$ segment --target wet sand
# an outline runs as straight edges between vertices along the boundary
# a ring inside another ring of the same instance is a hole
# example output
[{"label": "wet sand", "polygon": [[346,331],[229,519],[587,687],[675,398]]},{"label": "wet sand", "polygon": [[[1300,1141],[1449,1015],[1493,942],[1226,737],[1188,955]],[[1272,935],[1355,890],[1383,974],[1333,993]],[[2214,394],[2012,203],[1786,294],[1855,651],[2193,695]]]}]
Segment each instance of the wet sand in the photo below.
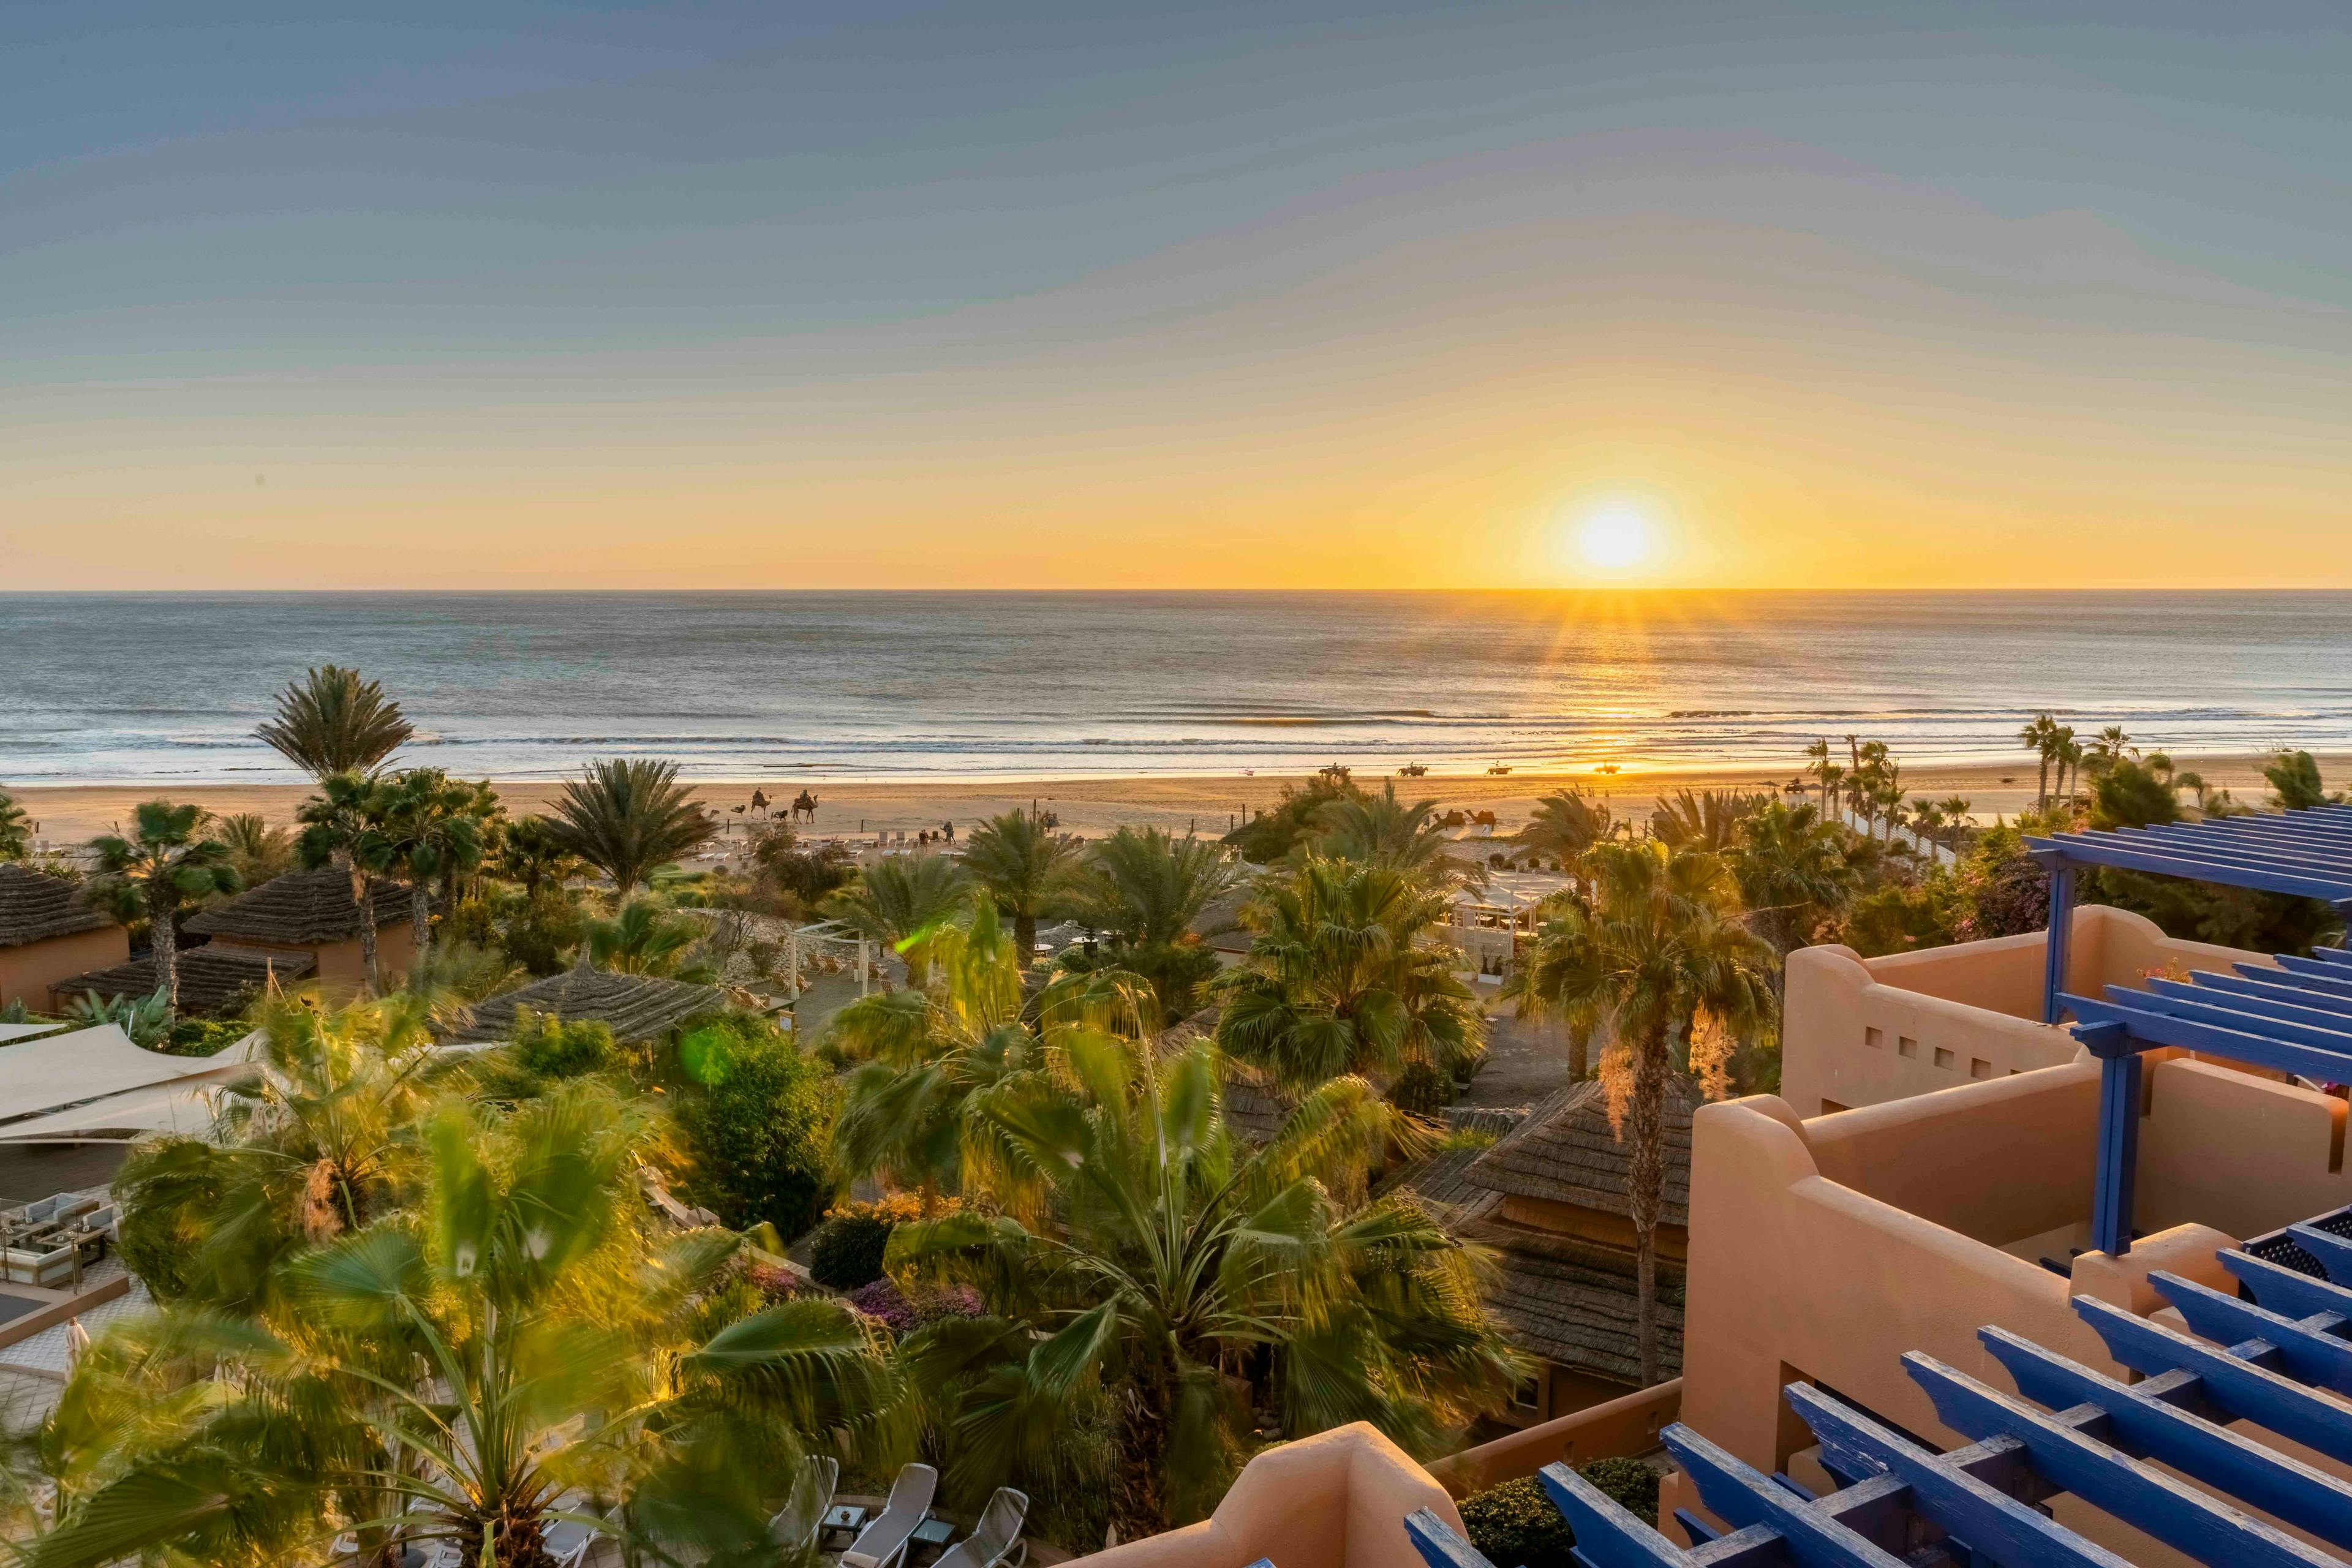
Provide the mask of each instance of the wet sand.
[{"label": "wet sand", "polygon": [[[814,785],[820,806],[811,831],[820,836],[956,825],[960,835],[980,818],[1033,805],[1057,814],[1062,829],[1092,837],[1128,823],[1221,835],[1245,812],[1270,805],[1300,774],[1251,776],[1140,776],[1024,780],[832,782]],[[1646,815],[1659,795],[1681,789],[1757,789],[1785,784],[1801,763],[1794,758],[1780,772],[1759,767],[1545,773],[1517,772],[1504,777],[1440,773],[1394,781],[1407,800],[1433,799],[1443,807],[1494,811],[1505,829],[1525,821],[1542,795],[1573,786],[1607,798],[1619,816]],[[88,784],[11,789],[38,826],[37,837],[61,847],[114,829],[136,802],[159,796],[199,802],[216,814],[257,813],[274,823],[287,823],[309,789],[297,785]],[[1906,794],[1938,801],[1958,794],[1970,803],[1972,816],[1985,821],[2033,805],[2037,768],[2024,758],[2015,763],[1906,768]],[[2257,805],[2268,795],[2259,771],[2263,756],[2175,756],[2175,763]],[[730,829],[753,819],[730,808],[749,804],[751,784],[710,784],[697,791]],[[499,786],[511,810],[519,814],[542,809],[561,786],[533,782]],[[2322,774],[2334,784],[2352,776],[2352,755],[2322,756]],[[801,784],[786,780],[761,784],[780,814]]]}]

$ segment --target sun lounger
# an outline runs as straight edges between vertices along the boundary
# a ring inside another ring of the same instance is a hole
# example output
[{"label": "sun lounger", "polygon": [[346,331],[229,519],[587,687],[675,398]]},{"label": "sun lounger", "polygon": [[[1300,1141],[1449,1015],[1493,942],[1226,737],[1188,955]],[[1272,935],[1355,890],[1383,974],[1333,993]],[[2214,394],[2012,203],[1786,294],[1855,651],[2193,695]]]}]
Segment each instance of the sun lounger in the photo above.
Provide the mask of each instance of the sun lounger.
[{"label": "sun lounger", "polygon": [[911,1463],[902,1468],[894,1482],[884,1512],[867,1526],[840,1559],[843,1568],[892,1568],[902,1560],[915,1530],[926,1518],[937,1488],[938,1471],[926,1464]]},{"label": "sun lounger", "polygon": [[1010,1488],[999,1488],[991,1499],[971,1534],[942,1555],[932,1568],[1020,1568],[1025,1562],[1027,1545],[1022,1535],[1029,1500],[1025,1494]]},{"label": "sun lounger", "polygon": [[839,1461],[831,1456],[811,1455],[804,1458],[782,1509],[771,1520],[770,1533],[787,1562],[798,1562],[813,1557],[825,1517],[832,1508],[838,1479]]}]

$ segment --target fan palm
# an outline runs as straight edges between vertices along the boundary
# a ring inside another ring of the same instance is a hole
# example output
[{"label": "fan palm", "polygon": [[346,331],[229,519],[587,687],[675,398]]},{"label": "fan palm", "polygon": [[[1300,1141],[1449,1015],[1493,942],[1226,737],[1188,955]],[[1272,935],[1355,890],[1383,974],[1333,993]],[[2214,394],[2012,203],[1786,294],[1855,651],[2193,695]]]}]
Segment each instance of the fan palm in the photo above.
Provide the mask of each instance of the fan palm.
[{"label": "fan palm", "polygon": [[1180,838],[1160,829],[1123,826],[1093,845],[1070,880],[1067,905],[1073,916],[1112,936],[1112,963],[1150,982],[1160,1007],[1162,1023],[1191,1011],[1202,984],[1215,969],[1215,958],[1202,946],[1194,927],[1210,906],[1233,888],[1240,874],[1221,846],[1189,837]]},{"label": "fan palm", "polygon": [[257,727],[254,734],[320,782],[338,773],[371,774],[415,732],[397,704],[386,697],[379,682],[363,679],[357,671],[331,665],[311,668],[302,681],[290,683],[277,698],[275,717]]},{"label": "fan palm", "polygon": [[920,1191],[926,1213],[934,1212],[940,1191],[990,1188],[1018,1205],[1023,1193],[971,1109],[985,1095],[1041,1068],[1045,1056],[1042,1042],[1024,1021],[1023,972],[1017,942],[1006,940],[992,900],[975,899],[961,919],[934,924],[919,944],[940,977],[937,985],[867,995],[845,1006],[831,1020],[829,1038],[845,1056],[861,1064],[851,1072],[834,1136],[835,1175],[844,1184],[877,1175]]},{"label": "fan palm", "polygon": [[903,1352],[916,1385],[948,1407],[950,1489],[965,1497],[1047,1473],[1092,1421],[1112,1422],[1121,1473],[1112,1503],[1121,1532],[1149,1532],[1204,1514],[1255,1443],[1255,1410],[1270,1404],[1289,1436],[1366,1419],[1413,1452],[1431,1453],[1508,1396],[1522,1365],[1479,1304],[1475,1258],[1408,1197],[1363,1200],[1364,1173],[1403,1125],[1362,1079],[1335,1079],[1309,1094],[1265,1148],[1250,1152],[1223,1119],[1220,1058],[1205,1042],[1157,1058],[1150,1045],[1078,1029],[1057,1050],[1058,1073],[989,1098],[974,1112],[1053,1195],[1038,1221],[968,1211],[897,1227],[887,1248],[892,1268],[946,1271],[975,1282],[993,1315],[939,1322],[911,1337]]},{"label": "fan palm", "polygon": [[579,872],[581,863],[569,850],[554,826],[547,817],[533,815],[509,822],[500,838],[493,868],[496,874],[522,885],[527,898],[536,899],[543,884],[551,881],[559,883]]},{"label": "fan palm", "polygon": [[1744,819],[1765,801],[1763,797],[1712,790],[1698,795],[1685,788],[1671,797],[1662,798],[1651,819],[1653,836],[1671,847],[1697,848],[1719,854],[1730,848],[1738,839]]},{"label": "fan palm", "polygon": [[161,799],[141,803],[134,809],[131,834],[101,836],[91,842],[99,875],[92,881],[90,896],[111,904],[124,920],[142,912],[146,917],[157,982],[173,1014],[178,1002],[177,915],[188,904],[212,894],[236,890],[239,884],[224,845],[210,837],[199,837],[208,824],[208,814],[195,805],[177,805]]},{"label": "fan palm", "polygon": [[478,812],[478,786],[451,780],[441,769],[422,768],[406,771],[389,782],[383,830],[387,860],[409,885],[412,935],[417,956],[426,955],[431,943],[431,889],[434,881],[478,866],[484,855],[483,823]]},{"label": "fan palm", "polygon": [[319,792],[299,806],[295,816],[303,828],[297,840],[297,855],[307,868],[332,865],[346,872],[356,909],[362,958],[371,988],[380,994],[384,990],[379,959],[379,936],[370,884],[373,876],[389,869],[395,859],[395,843],[390,829],[395,797],[383,781],[357,772],[342,772],[321,780]]},{"label": "fan palm", "polygon": [[614,919],[590,921],[587,930],[588,960],[595,967],[617,973],[663,976],[678,976],[705,929],[689,919],[675,914],[654,899],[638,899],[625,905]]},{"label": "fan palm", "polygon": [[1594,888],[1590,904],[1564,903],[1539,936],[1516,993],[1524,1008],[1594,1021],[1610,1031],[1630,1057],[1628,1202],[1636,1238],[1638,1342],[1643,1385],[1657,1382],[1659,1363],[1655,1286],[1656,1233],[1664,1174],[1663,1114],[1671,1037],[1687,1037],[1702,1022],[1730,1029],[1745,1028],[1767,1014],[1773,952],[1742,924],[1736,883],[1722,857],[1641,844],[1601,846],[1587,857]]},{"label": "fan palm", "polygon": [[1822,822],[1812,805],[1769,803],[1743,820],[1739,839],[1726,857],[1751,923],[1782,955],[1803,943],[1821,921],[1842,909],[1853,892],[1857,874],[1844,853],[1845,836],[1834,826]]},{"label": "fan palm", "polygon": [[30,848],[30,819],[24,808],[5,790],[0,790],[0,862],[25,858]]},{"label": "fan palm", "polygon": [[[569,1085],[501,1112],[450,1105],[429,1121],[413,1205],[288,1259],[273,1305],[240,1318],[174,1309],[111,1332],[69,1382],[50,1433],[83,1436],[81,1452],[59,1445],[59,1522],[28,1555],[40,1568],[77,1568],[159,1548],[204,1562],[258,1561],[318,1551],[339,1526],[358,1535],[365,1561],[395,1563],[408,1548],[455,1542],[468,1563],[539,1565],[551,1521],[599,1522],[634,1549],[714,1557],[759,1552],[780,1478],[814,1444],[872,1458],[899,1405],[889,1367],[854,1312],[824,1299],[766,1306],[727,1283],[740,1238],[721,1231],[656,1237],[635,1179],[649,1131],[641,1112],[592,1086]],[[91,1415],[145,1408],[110,1434]],[[618,1505],[608,1521],[589,1512],[591,1499]]]},{"label": "fan palm", "polygon": [[1381,795],[1349,795],[1331,801],[1316,811],[1308,833],[1292,852],[1295,858],[1305,853],[1394,869],[1417,881],[1436,885],[1486,882],[1485,868],[1451,854],[1453,845],[1437,818],[1437,801],[1425,799],[1408,806],[1399,800],[1393,782],[1389,782]]},{"label": "fan palm", "polygon": [[1000,913],[1012,921],[1013,943],[1024,965],[1034,951],[1038,918],[1050,905],[1081,852],[1076,837],[1049,832],[1036,816],[1015,809],[984,822],[970,832],[963,859],[965,869],[989,893]]},{"label": "fan palm", "polygon": [[885,859],[865,868],[856,880],[829,896],[824,911],[865,937],[898,950],[906,963],[909,984],[919,989],[928,983],[928,960],[921,938],[928,930],[962,906],[971,885],[960,865],[943,855],[925,855]]},{"label": "fan palm", "polygon": [[615,759],[592,763],[583,778],[567,782],[549,829],[563,850],[612,878],[617,900],[625,901],[658,867],[680,858],[712,837],[717,828],[686,787],[677,783],[677,763],[637,759]]},{"label": "fan palm", "polygon": [[1486,1026],[1475,999],[1458,975],[1456,954],[1427,940],[1447,913],[1447,897],[1419,886],[1399,868],[1314,859],[1263,886],[1244,916],[1257,932],[1245,960],[1213,983],[1223,1004],[1216,1026],[1217,1043],[1231,1055],[1260,1066],[1286,1090],[1297,1094],[1343,1074],[1394,1076],[1418,1063],[1448,1077],[1478,1054]]},{"label": "fan palm", "polygon": [[1592,799],[1578,790],[1556,791],[1537,801],[1531,819],[1516,837],[1516,842],[1540,857],[1563,865],[1572,865],[1591,846],[1610,836],[1612,814],[1606,802]]}]

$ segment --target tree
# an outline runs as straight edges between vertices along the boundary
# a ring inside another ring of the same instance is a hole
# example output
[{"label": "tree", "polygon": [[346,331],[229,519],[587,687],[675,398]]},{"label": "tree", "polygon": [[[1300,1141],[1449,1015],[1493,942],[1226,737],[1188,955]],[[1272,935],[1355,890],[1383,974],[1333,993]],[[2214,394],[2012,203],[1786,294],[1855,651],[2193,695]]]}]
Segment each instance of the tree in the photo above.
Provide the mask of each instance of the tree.
[{"label": "tree", "polygon": [[1845,833],[1837,826],[1823,822],[1811,805],[1769,802],[1742,820],[1738,838],[1726,857],[1753,928],[1782,955],[1806,943],[1818,924],[1841,910],[1853,892],[1857,874],[1844,853]]},{"label": "tree", "polygon": [[906,963],[909,985],[920,990],[928,979],[928,960],[920,937],[963,905],[971,888],[970,880],[957,862],[940,854],[887,858],[865,868],[856,880],[831,895],[825,911],[865,937],[898,951]]},{"label": "tree", "polygon": [[2139,754],[2138,749],[2129,744],[2130,738],[2121,725],[2108,725],[2089,743],[2085,757],[2095,777],[2128,757],[2137,758]]},{"label": "tree", "polygon": [[377,681],[364,680],[357,671],[331,665],[311,668],[304,680],[289,684],[277,698],[275,717],[258,726],[254,734],[320,782],[340,773],[372,774],[391,754],[413,737],[414,729]]},{"label": "tree", "polygon": [[835,1129],[835,1179],[844,1184],[877,1176],[920,1191],[925,1213],[936,1213],[940,1192],[991,1185],[1016,1202],[1024,1189],[971,1111],[984,1096],[1044,1068],[1044,1043],[1024,1020],[1024,969],[1015,942],[1005,937],[993,901],[983,898],[968,903],[961,919],[933,922],[919,942],[925,963],[939,967],[940,984],[862,996],[835,1015],[828,1032],[833,1045],[856,1065],[847,1079],[845,1108]]},{"label": "tree", "polygon": [[0,861],[21,860],[28,855],[30,848],[30,820],[27,813],[5,790],[0,790]]},{"label": "tree", "polygon": [[989,893],[1000,913],[1012,921],[1014,945],[1024,965],[1034,952],[1038,917],[1046,910],[1081,852],[1075,837],[1048,832],[1038,818],[1015,809],[984,822],[970,832],[963,859],[965,869]]},{"label": "tree", "polygon": [[1379,796],[1354,794],[1328,801],[1316,811],[1308,833],[1293,847],[1292,858],[1300,858],[1302,850],[1325,858],[1392,868],[1419,883],[1443,887],[1486,881],[1485,868],[1453,855],[1453,843],[1436,819],[1437,801],[1426,799],[1407,806],[1398,798],[1393,782],[1388,782]]},{"label": "tree", "polygon": [[1306,835],[1323,808],[1335,802],[1362,795],[1362,790],[1342,773],[1335,777],[1328,772],[1297,785],[1286,784],[1275,806],[1262,811],[1223,837],[1223,843],[1236,849],[1243,859],[1258,866],[1271,865],[1286,858],[1300,837]]},{"label": "tree", "polygon": [[686,1187],[691,1199],[710,1208],[730,1226],[740,1230],[765,1221],[788,1243],[809,1230],[822,1215],[832,1190],[826,1165],[836,1097],[830,1074],[801,1054],[792,1037],[761,1020],[731,1015],[689,1030],[678,1042],[677,1058],[692,1087],[679,1097],[673,1111],[691,1163]]},{"label": "tree", "polygon": [[2076,783],[2085,752],[2072,726],[2059,725],[2053,736],[2053,758],[2058,768],[2063,798],[2071,805],[2076,798]]},{"label": "tree", "polygon": [[589,961],[594,967],[617,973],[672,977],[679,975],[705,929],[692,920],[673,913],[654,899],[637,899],[625,905],[614,919],[589,921],[586,930]]},{"label": "tree", "polygon": [[1672,1038],[1691,1039],[1702,1027],[1738,1031],[1769,1014],[1773,952],[1743,925],[1734,878],[1722,858],[1708,853],[1642,844],[1601,846],[1587,857],[1594,888],[1590,906],[1564,903],[1538,937],[1517,994],[1524,1008],[1598,1021],[1630,1058],[1628,1201],[1636,1238],[1637,1330],[1643,1385],[1658,1382],[1659,1360],[1655,1287],[1656,1232],[1664,1176],[1663,1111]]},{"label": "tree", "polygon": [[417,958],[424,959],[431,944],[431,889],[436,879],[448,879],[482,863],[485,847],[478,786],[451,780],[441,769],[419,768],[403,773],[391,781],[384,798],[383,831],[386,861],[409,883],[412,934]]},{"label": "tree", "polygon": [[976,1110],[1014,1160],[1049,1187],[1051,1198],[1032,1219],[968,1211],[896,1227],[887,1255],[894,1271],[938,1270],[972,1282],[992,1310],[979,1320],[944,1320],[913,1334],[902,1351],[913,1383],[944,1413],[950,1495],[977,1499],[997,1483],[1038,1485],[1091,1432],[1108,1425],[1118,1463],[1111,1510],[1122,1535],[1152,1531],[1206,1514],[1257,1440],[1255,1410],[1271,1406],[1286,1437],[1366,1419],[1412,1452],[1439,1451],[1475,1416],[1500,1406],[1523,1367],[1478,1301],[1473,1257],[1409,1197],[1364,1200],[1365,1173],[1403,1124],[1360,1079],[1332,1079],[1307,1096],[1265,1148],[1250,1152],[1226,1126],[1219,1103],[1222,1064],[1205,1043],[1157,1058],[1150,1044],[1078,1030],[1066,1041],[1067,1079],[1041,1079],[989,1100]]},{"label": "tree", "polygon": [[1448,1079],[1480,1053],[1486,1026],[1475,998],[1458,975],[1456,954],[1426,940],[1448,912],[1447,896],[1422,887],[1401,868],[1315,858],[1262,886],[1244,916],[1257,934],[1244,961],[1213,983],[1223,1004],[1215,1026],[1218,1044],[1230,1055],[1260,1065],[1286,1091],[1299,1094],[1342,1075],[1393,1077],[1418,1064]]},{"label": "tree", "polygon": [[2049,795],[2049,774],[2056,755],[2056,735],[2059,726],[2053,713],[2042,711],[2023,726],[2019,732],[2020,742],[2036,753],[2039,763],[2036,810],[2046,809]]},{"label": "tree", "polygon": [[533,815],[509,823],[493,862],[496,874],[521,885],[527,899],[536,900],[544,884],[559,884],[580,872],[582,863],[572,855],[551,822],[544,816]]},{"label": "tree", "polygon": [[[551,1521],[594,1520],[590,1499],[618,1503],[609,1528],[631,1552],[747,1561],[764,1546],[766,1517],[802,1454],[815,1447],[871,1463],[900,1405],[893,1374],[867,1330],[845,1306],[814,1297],[772,1305],[730,1278],[740,1238],[724,1232],[656,1233],[635,1177],[651,1130],[641,1111],[592,1085],[570,1085],[503,1111],[449,1105],[426,1122],[411,1205],[289,1258],[258,1310],[231,1318],[174,1307],[117,1331],[75,1371],[50,1426],[87,1438],[60,1466],[57,1526],[30,1552],[41,1568],[79,1568],[159,1550],[202,1563],[281,1560],[318,1552],[339,1528],[358,1535],[364,1562],[385,1565],[432,1542],[454,1542],[470,1563],[539,1565]],[[93,1418],[136,1408],[140,1420]]]},{"label": "tree", "polygon": [[1202,984],[1216,966],[1193,929],[1210,906],[1232,889],[1240,874],[1217,844],[1129,825],[1092,845],[1070,881],[1067,906],[1073,916],[1112,936],[1111,963],[1151,981],[1165,1023],[1192,1010]]},{"label": "tree", "polygon": [[1611,834],[1611,812],[1606,801],[1595,801],[1579,790],[1562,790],[1547,795],[1537,802],[1530,820],[1515,837],[1516,843],[1537,856],[1562,865],[1572,865],[1590,847]]},{"label": "tree", "polygon": [[210,835],[223,844],[228,864],[236,871],[242,886],[257,887],[293,868],[297,859],[291,833],[283,828],[271,826],[261,815],[247,813],[213,819]]},{"label": "tree", "polygon": [[2315,762],[2308,751],[2280,751],[2263,769],[2263,777],[2273,788],[2273,804],[2282,810],[2306,810],[2329,803],[2331,797],[2326,794]]},{"label": "tree", "polygon": [[567,782],[549,829],[566,852],[604,872],[614,884],[616,900],[625,901],[659,867],[677,859],[709,839],[718,830],[705,811],[677,781],[677,763],[638,759],[613,759],[591,763],[583,778]]},{"label": "tree", "polygon": [[297,840],[297,855],[307,868],[333,865],[347,874],[357,913],[362,958],[370,987],[380,994],[384,989],[379,959],[378,930],[370,880],[390,868],[395,855],[388,827],[394,798],[383,781],[354,771],[332,774],[320,781],[320,791],[297,808],[296,817],[303,829]]},{"label": "tree", "polygon": [[1661,800],[1651,819],[1652,836],[1671,847],[1701,848],[1720,854],[1738,841],[1741,822],[1766,798],[1728,792],[1709,791],[1697,795],[1686,788]]},{"label": "tree", "polygon": [[145,915],[158,984],[166,994],[168,1009],[175,1015],[178,1001],[177,916],[187,904],[210,895],[235,891],[239,885],[224,846],[215,838],[198,836],[208,823],[208,814],[194,804],[180,805],[161,799],[141,803],[134,808],[132,833],[102,836],[90,842],[99,870],[89,893],[92,899],[111,904],[122,920]]}]

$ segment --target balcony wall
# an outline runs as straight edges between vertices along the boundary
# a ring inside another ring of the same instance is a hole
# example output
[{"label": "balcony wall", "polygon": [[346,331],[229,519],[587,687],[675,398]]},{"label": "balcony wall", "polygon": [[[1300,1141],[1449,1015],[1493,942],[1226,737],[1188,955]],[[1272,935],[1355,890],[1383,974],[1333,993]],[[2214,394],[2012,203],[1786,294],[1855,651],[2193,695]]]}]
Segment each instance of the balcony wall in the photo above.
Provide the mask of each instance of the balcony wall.
[{"label": "balcony wall", "polygon": [[[2074,1061],[2080,1050],[2068,1034],[2040,1022],[2045,935],[2034,933],[1864,960],[1842,944],[1801,949],[1788,958],[1781,1095],[1803,1115],[1828,1114]],[[2095,904],[2074,911],[2067,988],[2091,994],[2108,984],[2137,986],[2151,973],[2268,960],[2266,955],[2170,938],[2142,916]]]}]

